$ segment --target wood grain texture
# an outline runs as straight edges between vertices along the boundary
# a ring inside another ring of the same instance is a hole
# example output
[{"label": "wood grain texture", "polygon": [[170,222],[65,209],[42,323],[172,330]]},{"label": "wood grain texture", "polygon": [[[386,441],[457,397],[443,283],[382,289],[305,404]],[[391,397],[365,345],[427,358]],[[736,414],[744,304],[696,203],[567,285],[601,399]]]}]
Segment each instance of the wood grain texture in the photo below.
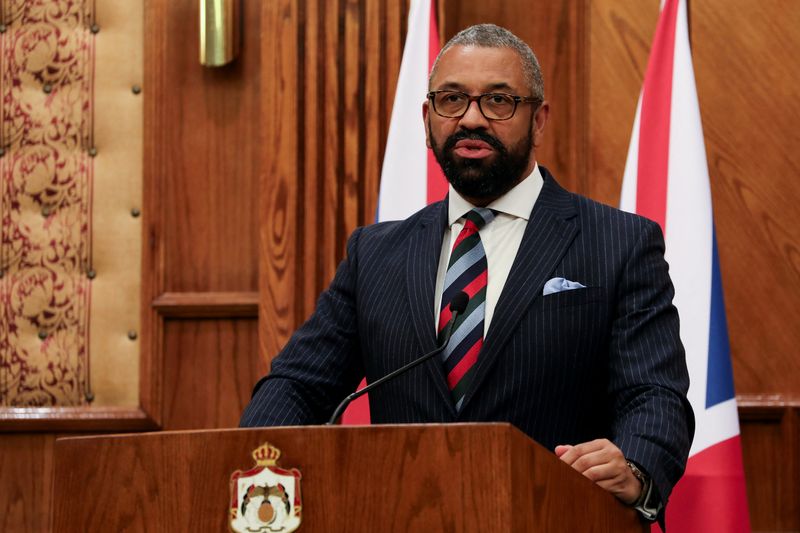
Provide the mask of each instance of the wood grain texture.
[{"label": "wood grain texture", "polygon": [[763,401],[758,403],[745,401],[740,407],[742,446],[752,532],[780,532],[800,531],[800,402]]},{"label": "wood grain texture", "polygon": [[[552,461],[555,457],[551,452],[538,445],[534,445],[535,453],[530,453],[533,441],[527,438],[509,439],[507,452],[510,459],[508,474],[511,478],[511,526],[508,530],[514,532],[586,531],[607,532],[638,531],[642,533],[650,532],[650,526],[640,519],[639,515],[608,494],[601,490],[588,479],[579,476],[566,480],[561,461]],[[529,497],[535,506],[534,513],[526,513],[524,509],[530,504],[524,501]],[[576,512],[575,501],[580,501],[580,511]],[[481,507],[481,500],[476,500],[475,505]],[[584,497],[590,494],[598,498]]]},{"label": "wood grain texture", "polygon": [[15,435],[3,434],[0,437],[0,531],[10,533],[44,531],[49,531],[49,511],[52,501],[53,490],[52,483],[54,435],[48,434],[19,434]]},{"label": "wood grain texture", "polygon": [[261,97],[261,12],[259,2],[243,2],[241,55],[233,64],[215,70],[200,66],[198,37],[199,3],[192,0],[148,0],[145,11],[145,160],[143,225],[145,229],[143,266],[141,390],[141,407],[161,423],[165,361],[163,318],[257,317],[258,263],[258,200],[260,155],[263,150],[260,137]]},{"label": "wood grain texture", "polygon": [[[299,125],[305,123],[298,91],[309,91],[305,84],[300,84],[302,69],[298,62],[298,48],[301,34],[298,30],[299,15],[294,0],[282,0],[263,3],[262,71],[272,74],[264,82],[262,109],[271,111],[261,116],[263,145],[270,148],[263,153],[260,196],[259,285],[260,300],[259,319],[259,333],[260,352],[267,358],[272,357],[297,325],[298,306],[296,302],[298,298],[302,301],[305,282],[309,277],[303,267],[317,265],[316,257],[304,264],[299,244],[306,220],[299,215],[306,179],[306,166],[314,161],[299,148],[305,146],[298,139]],[[318,204],[308,202],[309,222],[314,221]],[[317,54],[307,54],[315,59]]]},{"label": "wood grain texture", "polygon": [[587,138],[589,158],[586,187],[576,191],[613,206],[619,205],[622,178],[639,94],[641,89],[650,48],[659,13],[658,1],[614,0],[594,0],[589,3],[588,74],[590,90],[588,94],[588,112],[583,126],[588,132]]},{"label": "wood grain texture", "polygon": [[[509,425],[450,424],[452,425],[282,428],[207,432],[176,432],[91,439],[63,439],[56,443],[55,483],[64,489],[55,502],[54,525],[58,532],[106,530],[225,531],[229,501],[228,479],[235,470],[252,468],[250,452],[267,440],[282,450],[281,467],[297,467],[302,471],[303,531],[449,531],[478,532],[544,531],[553,532],[591,531],[644,532],[637,515]],[[72,467],[79,458],[88,455],[98,458],[97,465]],[[120,499],[117,493],[104,487],[125,485],[127,498]],[[521,485],[520,464],[529,467],[527,480]],[[581,500],[581,512],[575,512],[574,498]],[[524,529],[530,523],[540,529]],[[94,505],[82,504],[90,498]]]},{"label": "wood grain texture", "polygon": [[167,90],[166,79],[168,70],[159,57],[164,53],[164,35],[166,31],[166,2],[150,1],[145,4],[144,15],[144,87],[147,91],[144,100],[144,124],[142,214],[142,224],[143,230],[141,316],[140,403],[145,410],[153,415],[157,423],[161,424],[161,351],[163,339],[162,320],[149,304],[164,291],[164,249],[162,205],[163,195],[161,185],[164,173],[164,158],[169,156],[163,149],[166,128],[160,121],[163,111],[160,93]]},{"label": "wood grain texture", "polygon": [[796,81],[800,66],[800,3],[771,0],[756,3],[743,0],[692,3],[692,34],[699,99],[704,123],[719,250],[737,392],[751,394],[778,393],[800,398],[800,329],[796,325],[800,288],[800,238],[796,230],[800,223],[800,185],[794,177],[800,175],[800,165],[796,157],[800,142],[797,118],[800,114],[800,90]]},{"label": "wood grain texture", "polygon": [[318,294],[327,286],[343,256],[346,237],[358,226],[374,221],[380,170],[404,39],[407,1],[371,0],[284,0],[263,3],[262,71],[272,73],[263,79],[262,140],[269,149],[262,152],[260,215],[260,349],[265,358],[273,357],[298,325],[313,311]]},{"label": "wood grain texture", "polygon": [[266,373],[267,369],[263,359],[258,356],[257,333],[257,321],[249,319],[212,320],[166,320],[164,332],[164,365],[163,372],[164,392],[163,425],[164,429],[181,429],[237,427],[240,415],[250,398],[252,389],[257,379]]},{"label": "wood grain texture", "polygon": [[156,262],[160,292],[257,290],[258,208],[258,177],[260,146],[260,20],[259,2],[242,2],[243,44],[240,57],[229,66],[213,69],[199,64],[198,2],[191,0],[151,0],[146,7],[145,100],[145,187],[151,191],[144,211],[147,235],[153,258],[145,259],[146,265]]}]

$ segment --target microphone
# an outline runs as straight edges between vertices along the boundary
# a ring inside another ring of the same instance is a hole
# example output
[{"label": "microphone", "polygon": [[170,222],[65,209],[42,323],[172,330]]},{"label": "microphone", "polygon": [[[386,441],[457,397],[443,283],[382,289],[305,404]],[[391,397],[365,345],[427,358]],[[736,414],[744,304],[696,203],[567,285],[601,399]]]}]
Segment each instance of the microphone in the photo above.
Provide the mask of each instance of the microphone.
[{"label": "microphone", "polygon": [[446,326],[444,332],[443,340],[439,346],[434,350],[390,373],[359,390],[349,395],[338,405],[329,421],[325,425],[333,425],[349,404],[354,400],[383,384],[408,371],[426,361],[430,359],[444,350],[449,342],[457,317],[464,312],[469,302],[469,296],[463,291],[459,291],[452,299],[449,307],[452,315],[450,320]]}]

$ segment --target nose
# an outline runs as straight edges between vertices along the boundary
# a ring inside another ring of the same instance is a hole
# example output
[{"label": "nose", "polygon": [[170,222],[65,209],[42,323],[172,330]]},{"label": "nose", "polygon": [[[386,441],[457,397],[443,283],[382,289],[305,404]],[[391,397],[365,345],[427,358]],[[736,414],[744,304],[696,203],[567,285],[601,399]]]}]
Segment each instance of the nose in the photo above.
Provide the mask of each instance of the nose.
[{"label": "nose", "polygon": [[471,101],[465,113],[461,118],[459,122],[460,126],[466,129],[488,128],[488,120],[483,115],[480,109],[478,101]]}]

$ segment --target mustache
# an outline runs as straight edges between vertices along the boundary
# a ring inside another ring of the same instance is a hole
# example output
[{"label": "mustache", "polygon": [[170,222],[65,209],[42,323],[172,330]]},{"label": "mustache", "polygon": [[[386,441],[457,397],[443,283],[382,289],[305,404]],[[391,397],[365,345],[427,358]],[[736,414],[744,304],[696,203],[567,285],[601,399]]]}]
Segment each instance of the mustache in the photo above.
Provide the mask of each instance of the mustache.
[{"label": "mustache", "polygon": [[496,138],[483,131],[477,130],[460,130],[447,138],[443,147],[444,150],[449,152],[455,148],[456,143],[462,140],[479,140],[485,142],[501,153],[505,153],[507,148]]}]

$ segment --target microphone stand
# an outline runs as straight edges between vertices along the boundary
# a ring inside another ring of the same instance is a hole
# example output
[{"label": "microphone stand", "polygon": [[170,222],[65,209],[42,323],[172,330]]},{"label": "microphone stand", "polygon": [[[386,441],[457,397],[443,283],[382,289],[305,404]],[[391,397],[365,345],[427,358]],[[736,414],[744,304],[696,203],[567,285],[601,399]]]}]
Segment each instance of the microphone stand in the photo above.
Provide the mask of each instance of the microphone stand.
[{"label": "microphone stand", "polygon": [[[347,396],[336,408],[326,425],[333,425],[350,403],[371,390],[415,367],[430,359],[444,350],[449,342],[457,317],[466,307],[466,303],[459,309],[454,309],[451,304],[452,317],[446,326],[444,340],[441,345],[432,351],[396,370],[388,374],[359,390]],[[467,295],[463,292],[459,294]]]}]

